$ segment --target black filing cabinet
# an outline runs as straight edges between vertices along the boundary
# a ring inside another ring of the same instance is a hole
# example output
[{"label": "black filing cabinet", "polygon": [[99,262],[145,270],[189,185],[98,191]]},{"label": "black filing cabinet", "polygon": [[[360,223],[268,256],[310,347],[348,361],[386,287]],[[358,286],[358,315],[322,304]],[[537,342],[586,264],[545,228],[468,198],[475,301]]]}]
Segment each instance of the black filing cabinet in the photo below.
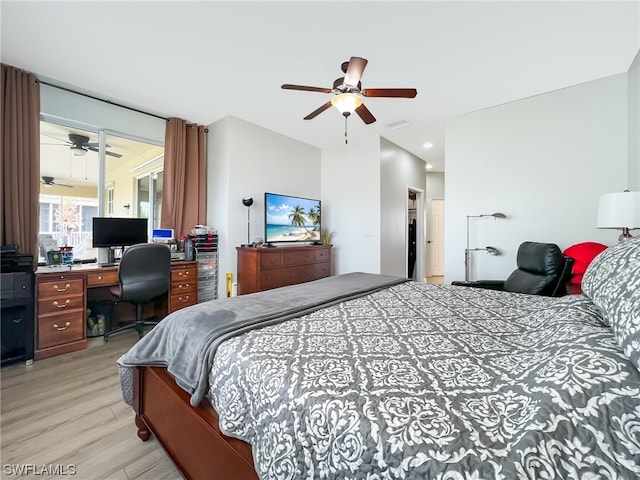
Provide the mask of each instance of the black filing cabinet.
[{"label": "black filing cabinet", "polygon": [[8,255],[3,253],[0,277],[0,315],[1,329],[0,333],[1,353],[1,367],[21,361],[31,363],[34,357],[34,286],[33,257],[29,255],[22,255],[18,254]]}]

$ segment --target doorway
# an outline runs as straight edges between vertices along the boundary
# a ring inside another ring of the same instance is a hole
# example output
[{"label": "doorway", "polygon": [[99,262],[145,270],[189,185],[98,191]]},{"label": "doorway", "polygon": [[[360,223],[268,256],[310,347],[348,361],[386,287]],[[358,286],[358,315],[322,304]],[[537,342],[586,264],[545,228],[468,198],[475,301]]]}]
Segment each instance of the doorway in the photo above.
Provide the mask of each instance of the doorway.
[{"label": "doorway", "polygon": [[425,281],[424,258],[424,234],[425,228],[424,191],[413,187],[408,187],[407,192],[406,225],[406,274],[408,278],[422,282]]},{"label": "doorway", "polygon": [[444,276],[444,200],[437,200],[433,199],[431,203],[429,218],[429,233],[427,243],[429,264],[428,273],[429,283],[442,283]]}]

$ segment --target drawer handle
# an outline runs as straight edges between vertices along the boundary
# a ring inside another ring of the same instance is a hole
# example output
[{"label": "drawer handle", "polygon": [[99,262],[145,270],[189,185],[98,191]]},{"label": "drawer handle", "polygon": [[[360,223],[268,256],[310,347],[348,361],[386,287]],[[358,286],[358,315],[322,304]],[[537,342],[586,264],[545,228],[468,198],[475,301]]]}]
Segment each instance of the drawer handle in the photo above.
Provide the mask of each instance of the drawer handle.
[{"label": "drawer handle", "polygon": [[179,284],[178,287],[178,289],[185,289],[189,288],[190,285],[188,284]]},{"label": "drawer handle", "polygon": [[60,305],[57,300],[55,301],[53,301],[53,305],[60,309],[65,308],[71,303],[70,299],[67,299],[64,304],[65,305]]},{"label": "drawer handle", "polygon": [[184,272],[179,272],[179,276],[188,276],[190,272],[188,271]]},{"label": "drawer handle", "polygon": [[104,278],[100,275],[98,275],[97,279],[100,280],[102,280]]},{"label": "drawer handle", "polygon": [[62,290],[56,283],[53,287],[57,292],[63,292],[68,290],[71,286],[68,282]]},{"label": "drawer handle", "polygon": [[185,302],[189,301],[189,296],[187,295],[183,297],[182,296],[178,297],[180,301],[184,303]]},{"label": "drawer handle", "polygon": [[17,324],[21,323],[22,322],[22,318],[15,318],[17,319],[12,319],[12,323]]},{"label": "drawer handle", "polygon": [[53,324],[53,328],[54,328],[58,331],[62,331],[67,329],[71,324],[68,320],[63,327],[59,327],[57,324]]}]

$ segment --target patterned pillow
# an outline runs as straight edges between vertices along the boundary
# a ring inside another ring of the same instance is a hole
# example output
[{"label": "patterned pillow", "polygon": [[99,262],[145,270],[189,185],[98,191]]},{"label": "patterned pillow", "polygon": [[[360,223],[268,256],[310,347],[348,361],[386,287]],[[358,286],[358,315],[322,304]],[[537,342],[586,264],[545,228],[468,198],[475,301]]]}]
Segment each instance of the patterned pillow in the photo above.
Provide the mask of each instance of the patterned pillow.
[{"label": "patterned pillow", "polygon": [[599,298],[606,293],[601,290],[603,286],[634,260],[640,261],[640,238],[634,238],[619,243],[605,250],[596,256],[587,268],[582,280],[582,289],[583,293],[593,300],[599,306]]},{"label": "patterned pillow", "polygon": [[596,304],[601,311],[605,322],[610,325],[617,341],[626,355],[640,372],[640,260],[634,261],[606,283],[600,290],[599,300]]}]

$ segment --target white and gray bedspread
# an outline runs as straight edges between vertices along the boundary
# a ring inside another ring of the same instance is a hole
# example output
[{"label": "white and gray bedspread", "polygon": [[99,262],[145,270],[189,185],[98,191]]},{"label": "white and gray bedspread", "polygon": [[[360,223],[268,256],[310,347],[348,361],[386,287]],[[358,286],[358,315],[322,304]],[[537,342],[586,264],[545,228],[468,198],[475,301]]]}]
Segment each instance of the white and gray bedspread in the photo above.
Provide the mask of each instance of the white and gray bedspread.
[{"label": "white and gray bedspread", "polygon": [[220,417],[221,431],[252,444],[255,466],[261,479],[640,479],[640,374],[618,348],[610,329],[601,323],[597,309],[585,296],[550,298],[468,288],[408,282],[226,340],[218,349],[209,378],[209,398]]},{"label": "white and gray bedspread", "polygon": [[[219,414],[221,431],[252,444],[255,467],[260,479],[478,479],[640,479],[640,374],[626,358],[593,303],[584,295],[550,298],[469,288],[397,281],[366,274],[350,274],[247,296],[209,302],[175,312],[164,320],[119,360],[125,399],[130,388],[130,369],[136,365],[165,365],[198,404],[203,384],[208,399]],[[231,323],[239,325],[239,333],[225,327]],[[341,292],[341,299],[331,301],[332,292]],[[322,290],[319,303],[314,291]]]}]

